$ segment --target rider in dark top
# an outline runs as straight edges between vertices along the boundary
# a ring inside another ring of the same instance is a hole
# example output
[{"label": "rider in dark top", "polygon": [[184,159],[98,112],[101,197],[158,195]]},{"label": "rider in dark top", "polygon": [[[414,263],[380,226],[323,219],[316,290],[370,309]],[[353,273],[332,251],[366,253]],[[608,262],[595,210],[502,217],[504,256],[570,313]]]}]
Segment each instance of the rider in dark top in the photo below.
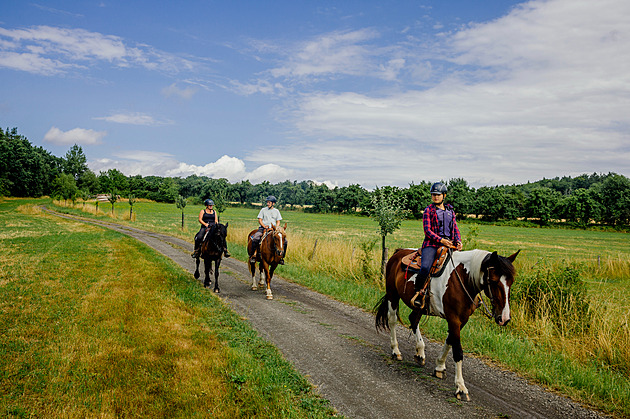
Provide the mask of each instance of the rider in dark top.
[{"label": "rider in dark top", "polygon": [[[207,229],[209,229],[208,234],[213,234],[215,226],[219,223],[218,213],[213,209],[214,203],[211,199],[207,199],[203,202],[207,207],[199,212],[199,220],[201,227],[194,240],[195,242],[195,249],[191,256],[195,258],[199,257],[202,242]],[[226,242],[224,242],[223,251],[225,257],[228,258],[231,256],[228,251]]]}]

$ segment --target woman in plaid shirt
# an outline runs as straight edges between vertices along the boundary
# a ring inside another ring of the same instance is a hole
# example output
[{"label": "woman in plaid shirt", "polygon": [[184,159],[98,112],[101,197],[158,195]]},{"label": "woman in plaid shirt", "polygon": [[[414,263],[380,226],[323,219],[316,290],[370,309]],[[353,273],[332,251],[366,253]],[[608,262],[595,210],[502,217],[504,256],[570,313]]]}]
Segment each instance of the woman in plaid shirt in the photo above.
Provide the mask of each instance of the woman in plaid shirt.
[{"label": "woman in plaid shirt", "polygon": [[411,301],[412,305],[420,309],[424,308],[424,298],[418,298],[428,281],[431,267],[435,260],[438,248],[443,245],[456,250],[462,250],[461,237],[456,221],[455,213],[452,205],[444,203],[444,199],[447,192],[447,188],[441,181],[433,184],[430,190],[431,196],[433,202],[424,210],[423,217],[423,225],[425,236],[421,250],[421,269],[416,278],[415,283],[415,294]]}]

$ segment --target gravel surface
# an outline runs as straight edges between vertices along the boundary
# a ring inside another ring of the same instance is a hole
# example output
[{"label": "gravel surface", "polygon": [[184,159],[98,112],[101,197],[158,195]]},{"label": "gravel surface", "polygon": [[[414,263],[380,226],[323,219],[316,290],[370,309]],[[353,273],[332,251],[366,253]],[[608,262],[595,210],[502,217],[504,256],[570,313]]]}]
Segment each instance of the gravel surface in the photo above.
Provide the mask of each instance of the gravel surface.
[{"label": "gravel surface", "polygon": [[[266,300],[264,290],[250,291],[251,278],[245,263],[230,258],[223,260],[220,271],[220,297],[255,328],[266,339],[274,344],[283,354],[342,415],[351,418],[414,418],[418,417],[445,418],[463,417],[470,418],[596,418],[605,417],[570,400],[532,384],[515,374],[489,365],[465,353],[463,373],[472,401],[462,402],[454,398],[454,374],[452,356],[447,359],[447,377],[441,380],[431,376],[438,355],[443,345],[425,339],[427,360],[426,366],[420,367],[413,361],[414,341],[408,329],[398,326],[399,345],[404,358],[401,363],[390,359],[389,333],[376,333],[373,315],[274,276],[272,286],[274,301]],[[64,217],[100,225],[116,230],[139,240],[175,262],[192,274],[195,262],[190,256],[193,243],[169,236],[115,224],[56,214]],[[282,274],[282,267],[278,267],[277,274]]]}]

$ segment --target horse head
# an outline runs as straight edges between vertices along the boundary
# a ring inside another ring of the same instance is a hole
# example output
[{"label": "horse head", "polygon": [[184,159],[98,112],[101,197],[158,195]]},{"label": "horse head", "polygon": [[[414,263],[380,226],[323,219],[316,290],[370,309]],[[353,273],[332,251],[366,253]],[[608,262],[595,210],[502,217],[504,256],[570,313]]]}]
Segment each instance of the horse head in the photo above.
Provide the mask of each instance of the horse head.
[{"label": "horse head", "polygon": [[483,290],[487,297],[490,298],[492,306],[492,315],[496,323],[501,326],[505,326],[510,320],[510,314],[509,299],[510,289],[514,281],[516,271],[512,264],[520,250],[508,257],[499,256],[496,251],[486,256],[482,264],[483,280]]},{"label": "horse head", "polygon": [[272,226],[273,234],[272,232],[273,243],[273,247],[275,252],[278,256],[283,257],[286,253],[286,242],[287,244],[286,235],[286,231],[287,225],[285,222],[284,226]]}]

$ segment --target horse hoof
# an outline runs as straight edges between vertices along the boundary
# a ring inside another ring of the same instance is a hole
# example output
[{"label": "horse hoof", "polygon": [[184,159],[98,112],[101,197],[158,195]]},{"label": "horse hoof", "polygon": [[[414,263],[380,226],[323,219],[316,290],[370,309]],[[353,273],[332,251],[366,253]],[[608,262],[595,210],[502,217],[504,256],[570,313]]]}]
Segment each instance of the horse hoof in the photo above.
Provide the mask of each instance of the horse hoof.
[{"label": "horse hoof", "polygon": [[393,361],[394,360],[401,361],[403,360],[402,354],[398,354],[392,353],[391,357]]},{"label": "horse hoof", "polygon": [[216,289],[215,287],[214,292],[218,294],[219,292],[220,294],[220,291],[217,287]]},{"label": "horse hoof", "polygon": [[194,274],[194,278],[197,279],[199,279],[200,275],[198,272],[195,272]]},{"label": "horse hoof", "polygon": [[457,391],[456,394],[455,394],[458,400],[463,400],[469,402],[470,400],[470,398],[468,394],[463,392],[464,391]]},{"label": "horse hoof", "polygon": [[417,356],[419,355],[414,355],[414,359],[417,364],[421,366],[424,366],[425,364],[425,358],[423,357]]},{"label": "horse hoof", "polygon": [[273,296],[272,295],[268,295],[266,296],[267,300],[273,300]]},{"label": "horse hoof", "polygon": [[256,286],[252,286],[251,289],[253,291],[257,291],[258,289],[258,287]]},{"label": "horse hoof", "polygon": [[434,370],[433,376],[440,379],[444,379],[446,377],[446,373],[447,372],[443,371]]}]

